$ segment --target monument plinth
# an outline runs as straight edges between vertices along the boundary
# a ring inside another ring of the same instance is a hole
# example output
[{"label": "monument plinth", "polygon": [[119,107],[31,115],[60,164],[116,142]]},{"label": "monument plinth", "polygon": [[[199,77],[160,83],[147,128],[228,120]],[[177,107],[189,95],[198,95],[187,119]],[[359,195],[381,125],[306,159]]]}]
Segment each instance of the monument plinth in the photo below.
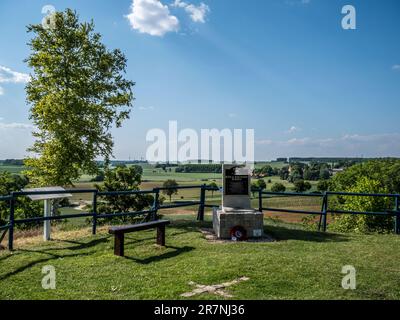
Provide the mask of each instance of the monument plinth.
[{"label": "monument plinth", "polygon": [[243,166],[233,165],[223,165],[223,190],[222,207],[218,209],[214,207],[213,216],[213,229],[219,239],[230,239],[235,238],[240,240],[247,238],[259,238],[263,236],[263,214],[260,212],[251,208],[251,191],[250,174],[249,169]]}]

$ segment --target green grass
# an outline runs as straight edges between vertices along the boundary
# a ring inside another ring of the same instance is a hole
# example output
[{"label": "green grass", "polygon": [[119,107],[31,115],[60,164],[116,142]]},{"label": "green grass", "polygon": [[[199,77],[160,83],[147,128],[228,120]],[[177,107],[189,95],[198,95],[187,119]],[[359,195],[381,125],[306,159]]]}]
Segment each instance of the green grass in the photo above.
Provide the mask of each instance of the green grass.
[{"label": "green grass", "polygon": [[[398,287],[400,250],[400,237],[393,235],[359,235],[325,234],[303,230],[297,225],[281,224],[266,219],[265,232],[279,241],[271,243],[209,243],[199,231],[200,223],[175,219],[167,232],[167,248],[161,248],[154,245],[154,231],[145,231],[129,235],[126,240],[126,258],[113,256],[112,238],[105,234],[72,238],[21,247],[11,254],[6,251],[0,252],[0,299],[182,299],[181,294],[193,290],[188,283],[192,281],[201,284],[217,284],[244,276],[250,277],[249,281],[232,286],[227,291],[237,299],[400,299]],[[342,276],[341,271],[344,265],[353,265],[357,271],[357,289],[352,291],[341,289]],[[57,290],[45,290],[41,288],[42,266],[51,265],[56,268]],[[218,299],[216,295],[205,294],[194,297],[198,299]],[[205,226],[209,227],[210,223],[206,221]]]},{"label": "green grass", "polygon": [[176,173],[173,169],[171,172],[167,171],[166,172],[160,169],[144,169],[143,172],[143,178],[142,176],[143,181],[160,181],[162,182],[169,179],[174,179],[178,181],[185,182],[192,182],[203,181],[203,183],[207,183],[206,179],[210,181],[215,180],[222,180],[222,174],[212,173]]},{"label": "green grass", "polygon": [[23,166],[11,165],[0,165],[0,173],[3,172],[8,172],[14,174],[20,174],[23,170],[27,169]]},{"label": "green grass", "polygon": [[288,163],[280,162],[270,161],[272,162],[266,161],[268,162],[256,162],[258,163],[254,166],[258,169],[259,169],[267,165],[271,166],[272,168],[276,168],[281,169],[281,168],[289,165]]}]

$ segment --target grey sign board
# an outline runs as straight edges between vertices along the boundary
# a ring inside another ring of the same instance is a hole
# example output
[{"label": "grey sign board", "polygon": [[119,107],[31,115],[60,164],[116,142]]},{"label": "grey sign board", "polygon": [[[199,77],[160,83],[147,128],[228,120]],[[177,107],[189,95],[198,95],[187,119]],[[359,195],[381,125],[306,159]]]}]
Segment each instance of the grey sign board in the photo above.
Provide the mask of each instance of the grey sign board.
[{"label": "grey sign board", "polygon": [[[29,198],[34,201],[47,200],[57,199],[61,199],[65,198],[72,197],[72,194],[68,193],[62,193],[58,194],[37,194],[28,195]],[[43,188],[38,188],[24,189],[21,191],[26,192],[50,192],[65,191],[65,189],[61,187],[45,187]]]}]

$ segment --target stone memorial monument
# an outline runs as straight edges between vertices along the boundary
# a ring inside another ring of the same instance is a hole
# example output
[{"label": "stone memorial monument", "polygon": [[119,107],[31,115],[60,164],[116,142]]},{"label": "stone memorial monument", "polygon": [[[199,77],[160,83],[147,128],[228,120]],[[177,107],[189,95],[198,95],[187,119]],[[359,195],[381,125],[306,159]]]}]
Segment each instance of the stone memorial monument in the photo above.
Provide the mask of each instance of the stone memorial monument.
[{"label": "stone memorial monument", "polygon": [[221,208],[214,208],[213,215],[213,229],[219,239],[230,239],[235,238],[240,240],[248,238],[259,238],[263,236],[263,214],[257,210],[251,209],[251,186],[250,169],[244,166],[238,165],[223,165],[223,195]]}]

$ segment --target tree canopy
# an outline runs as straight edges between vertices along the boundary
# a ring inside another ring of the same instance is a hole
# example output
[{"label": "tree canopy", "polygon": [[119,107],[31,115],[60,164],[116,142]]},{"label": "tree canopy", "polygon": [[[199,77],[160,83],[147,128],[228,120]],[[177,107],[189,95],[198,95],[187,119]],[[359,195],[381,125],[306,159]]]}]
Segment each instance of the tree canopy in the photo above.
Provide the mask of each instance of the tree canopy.
[{"label": "tree canopy", "polygon": [[[142,167],[138,166],[118,166],[113,169],[106,169],[104,183],[100,185],[96,185],[97,189],[102,192],[127,191],[138,191],[141,183],[142,171]],[[153,202],[154,198],[152,195],[146,194],[134,194],[136,195],[103,196],[104,201],[100,201],[98,207],[98,212],[105,214],[127,212],[141,211],[151,206]],[[137,217],[133,216],[134,217],[125,216],[127,217],[117,217],[113,218],[114,221],[123,222],[133,222],[137,220]]]},{"label": "tree canopy", "polygon": [[112,156],[113,141],[109,130],[114,126],[120,127],[123,121],[128,118],[132,107],[134,82],[123,78],[126,71],[127,59],[119,49],[109,51],[101,41],[101,35],[94,31],[95,27],[93,22],[80,22],[76,12],[69,9],[54,15],[54,26],[47,29],[40,24],[28,26],[28,32],[34,34],[29,43],[31,53],[26,62],[32,70],[30,82],[26,85],[27,102],[31,105],[30,116],[36,128],[33,134],[35,141],[29,151],[36,155],[26,160],[26,165],[31,169],[26,173],[36,185],[71,185],[73,180],[78,178],[82,172],[96,174],[98,168],[94,159],[101,157],[107,160]]},{"label": "tree canopy", "polygon": [[168,189],[164,189],[162,192],[169,197],[171,203],[172,199],[172,195],[177,194],[178,194],[178,186],[179,186],[176,180],[170,179],[168,180],[167,180],[163,183],[163,187]]},{"label": "tree canopy", "polygon": [[[359,193],[379,193],[383,194],[392,193],[400,193],[400,159],[381,159],[379,160],[373,160],[358,164],[351,167],[333,177],[329,184],[329,190]],[[339,215],[334,218],[331,229],[344,232],[348,231],[365,233],[366,232],[391,232],[393,229],[394,222],[392,217],[385,216],[363,215]],[[370,212],[383,212],[394,209],[394,200],[386,197],[354,196],[344,196],[339,198],[330,205],[343,210]]]},{"label": "tree canopy", "polygon": [[[27,197],[17,197],[15,201],[15,219],[22,219],[29,218],[38,217],[42,216],[42,205],[40,202],[31,200]],[[26,177],[18,175],[13,175],[7,172],[2,172],[0,175],[0,196],[8,195],[12,192],[19,191],[24,188],[28,185],[29,181]],[[4,201],[0,201],[0,226],[5,225],[9,219],[9,202]],[[17,227],[21,229],[27,229],[32,227],[36,225],[35,223],[29,223],[25,224],[18,224]]]},{"label": "tree canopy", "polygon": [[357,185],[358,181],[366,177],[367,178],[373,180],[378,181],[381,187],[392,193],[400,193],[400,159],[380,159],[378,160],[372,160],[358,164],[346,169],[345,171],[334,176],[331,183],[331,189],[335,191],[345,191]]}]

